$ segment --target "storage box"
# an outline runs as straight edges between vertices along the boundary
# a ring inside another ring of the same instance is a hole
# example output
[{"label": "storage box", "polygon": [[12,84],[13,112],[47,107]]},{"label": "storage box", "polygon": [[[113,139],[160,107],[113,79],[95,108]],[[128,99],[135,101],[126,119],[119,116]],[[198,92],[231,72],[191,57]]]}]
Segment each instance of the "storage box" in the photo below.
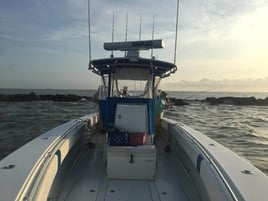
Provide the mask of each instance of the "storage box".
[{"label": "storage box", "polygon": [[149,180],[154,178],[156,170],[156,149],[154,145],[143,145],[141,146],[134,146],[136,147],[128,146],[109,146],[107,150],[107,172],[108,178],[115,179],[136,179]]},{"label": "storage box", "polygon": [[117,130],[113,131],[111,131],[108,133],[108,137],[109,143],[110,145],[119,146],[126,146],[128,143],[128,133],[126,132],[124,132]]},{"label": "storage box", "polygon": [[129,133],[128,138],[128,145],[132,146],[143,145],[145,144],[146,138],[146,133],[144,132],[142,133]]}]

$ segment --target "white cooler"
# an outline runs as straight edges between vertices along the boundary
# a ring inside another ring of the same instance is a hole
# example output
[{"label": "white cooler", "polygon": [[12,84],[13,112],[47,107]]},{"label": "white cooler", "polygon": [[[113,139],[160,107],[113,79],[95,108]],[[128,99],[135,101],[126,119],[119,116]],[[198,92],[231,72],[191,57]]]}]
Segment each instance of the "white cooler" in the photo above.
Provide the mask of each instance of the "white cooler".
[{"label": "white cooler", "polygon": [[115,179],[136,179],[149,180],[154,178],[156,170],[156,149],[154,145],[143,145],[134,147],[128,146],[109,146],[107,150],[107,172],[108,178]]}]

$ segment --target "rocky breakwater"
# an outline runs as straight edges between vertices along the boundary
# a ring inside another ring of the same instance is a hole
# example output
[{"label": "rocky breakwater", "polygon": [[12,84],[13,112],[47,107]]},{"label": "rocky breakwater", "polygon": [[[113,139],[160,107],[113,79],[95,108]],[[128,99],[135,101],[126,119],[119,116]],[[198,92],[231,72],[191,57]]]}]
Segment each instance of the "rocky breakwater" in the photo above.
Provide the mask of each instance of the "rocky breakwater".
[{"label": "rocky breakwater", "polygon": [[[28,94],[14,94],[10,95],[6,94],[0,94],[0,101],[14,102],[29,101],[49,101],[68,102],[89,101],[97,102],[95,101],[97,100],[93,98],[95,97],[86,96],[82,96],[70,94],[64,95],[60,94],[50,95],[39,95],[33,92],[32,92]],[[168,100],[172,105],[179,106],[189,105],[193,102],[200,102],[207,103],[213,105],[225,104],[234,105],[245,105],[268,106],[268,97],[264,99],[257,99],[254,97],[218,97],[220,98],[213,97],[209,97],[203,100],[190,100],[174,98],[169,98],[169,100]]]},{"label": "rocky breakwater", "polygon": [[87,96],[71,95],[73,94],[63,95],[59,94],[53,95],[37,95],[36,93],[32,92],[28,94],[14,94],[10,95],[4,94],[0,94],[0,101],[16,102],[25,101],[50,101],[69,102],[87,101],[91,101],[94,99],[91,97]]},{"label": "rocky breakwater", "polygon": [[181,106],[188,105],[191,104],[186,100],[174,98],[169,98],[168,101],[169,102],[173,105],[177,106]]},{"label": "rocky breakwater", "polygon": [[213,97],[209,97],[204,100],[203,101],[212,105],[226,104],[233,105],[245,105],[245,106],[249,105],[264,106],[268,106],[268,97],[264,99],[257,99],[254,97],[223,97],[217,98]]}]

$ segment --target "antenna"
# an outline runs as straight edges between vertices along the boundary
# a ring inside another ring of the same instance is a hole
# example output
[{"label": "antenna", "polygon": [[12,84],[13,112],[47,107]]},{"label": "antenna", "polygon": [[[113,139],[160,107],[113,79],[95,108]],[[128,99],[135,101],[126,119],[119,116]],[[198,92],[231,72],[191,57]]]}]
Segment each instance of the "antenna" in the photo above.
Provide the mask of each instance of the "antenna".
[{"label": "antenna", "polygon": [[[127,42],[128,26],[128,14],[127,12],[126,19],[126,24],[125,37],[125,42]],[[127,53],[125,50],[125,57]]]},{"label": "antenna", "polygon": [[89,37],[88,35],[89,39],[89,67],[90,69],[91,57],[91,41],[90,32],[91,34],[90,25],[90,0],[88,0],[88,27]]},{"label": "antenna", "polygon": [[[152,36],[152,40],[154,40],[154,34],[155,20],[155,13],[153,16],[153,23]],[[152,46],[151,53],[151,59],[153,56],[153,48]]]},{"label": "antenna", "polygon": [[128,14],[127,12],[126,19],[126,24],[125,37],[125,43],[127,40],[128,26]]},{"label": "antenna", "polygon": [[[113,11],[112,25],[112,44],[114,41],[114,13]],[[111,57],[113,57],[113,49],[112,52]]]},{"label": "antenna", "polygon": [[178,21],[179,13],[179,0],[177,2],[177,8],[176,23],[176,30],[175,39],[175,43],[174,58],[174,65],[176,62],[176,58],[177,52],[176,54],[177,46],[177,37],[178,33],[177,35],[178,31],[178,27],[179,19]]},{"label": "antenna", "polygon": [[139,36],[139,40],[141,40],[141,35],[142,23],[142,19],[143,15],[141,13],[140,19],[140,23]]}]

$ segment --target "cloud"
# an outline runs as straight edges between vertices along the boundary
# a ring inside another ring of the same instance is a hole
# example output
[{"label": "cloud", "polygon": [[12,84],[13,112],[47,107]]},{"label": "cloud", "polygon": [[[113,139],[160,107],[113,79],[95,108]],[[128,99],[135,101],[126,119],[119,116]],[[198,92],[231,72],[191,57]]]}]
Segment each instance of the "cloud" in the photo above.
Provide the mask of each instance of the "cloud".
[{"label": "cloud", "polygon": [[[206,90],[208,88],[219,87],[231,89],[231,85],[235,85],[239,89],[244,84],[253,90],[254,82],[261,86],[262,82],[252,79],[255,77],[268,76],[266,56],[267,48],[264,44],[267,39],[267,29],[263,31],[267,25],[267,9],[268,1],[262,0],[247,1],[241,0],[180,0],[178,62],[183,68],[183,80],[198,80],[204,77],[210,78],[199,81],[174,82],[170,86],[174,88],[182,87],[186,89]],[[69,70],[77,66],[87,66],[88,42],[87,1],[71,0],[54,1],[50,0],[26,0],[22,2],[18,0],[0,1],[0,52],[1,68],[13,66],[19,66],[21,71],[34,77],[39,69],[33,74],[27,66],[41,66],[54,73],[64,68]],[[154,53],[157,58],[173,62],[175,28],[176,6],[177,0],[138,0],[134,1],[116,0],[91,0],[91,30],[92,58],[96,59],[104,56],[109,56],[110,53],[103,50],[103,42],[111,41],[112,35],[112,16],[115,12],[115,41],[121,41],[125,39],[126,19],[127,12],[129,17],[128,26],[128,40],[137,40],[139,35],[140,16],[143,15],[142,28],[142,39],[151,39],[153,15],[155,14],[155,38],[163,38],[166,43],[166,50],[155,50]],[[251,14],[263,7],[262,13]],[[234,78],[244,78],[251,77],[247,82],[243,79],[239,80]],[[53,77],[49,76],[43,79],[49,80]],[[1,71],[3,78],[7,76]],[[20,75],[16,79],[24,79]],[[74,59],[78,64],[71,63]],[[70,77],[73,72],[65,76]],[[223,80],[226,76],[230,80]],[[66,61],[64,64],[58,61]],[[54,70],[53,66],[58,66]]]},{"label": "cloud", "polygon": [[[181,47],[192,47],[192,49],[199,47],[203,48],[206,46],[214,46],[219,44],[219,47],[223,46],[227,46],[226,44],[233,44],[237,38],[232,35],[232,30],[236,27],[238,22],[246,15],[250,15],[260,8],[268,4],[268,3],[263,0],[250,1],[238,0],[235,1],[231,0],[209,0],[205,1],[181,1],[180,20],[180,30],[179,34],[180,42]],[[233,50],[235,44],[229,49]],[[224,48],[222,52],[226,52]],[[233,51],[235,55],[237,51]],[[206,55],[210,55],[210,52]]]},{"label": "cloud", "polygon": [[227,91],[248,92],[267,92],[268,90],[268,77],[264,77],[266,78],[258,79],[227,79],[219,80],[207,79],[203,79],[196,81],[187,81],[183,80],[178,82],[163,82],[161,87],[164,89],[169,90],[190,91],[222,91],[229,92]]}]

